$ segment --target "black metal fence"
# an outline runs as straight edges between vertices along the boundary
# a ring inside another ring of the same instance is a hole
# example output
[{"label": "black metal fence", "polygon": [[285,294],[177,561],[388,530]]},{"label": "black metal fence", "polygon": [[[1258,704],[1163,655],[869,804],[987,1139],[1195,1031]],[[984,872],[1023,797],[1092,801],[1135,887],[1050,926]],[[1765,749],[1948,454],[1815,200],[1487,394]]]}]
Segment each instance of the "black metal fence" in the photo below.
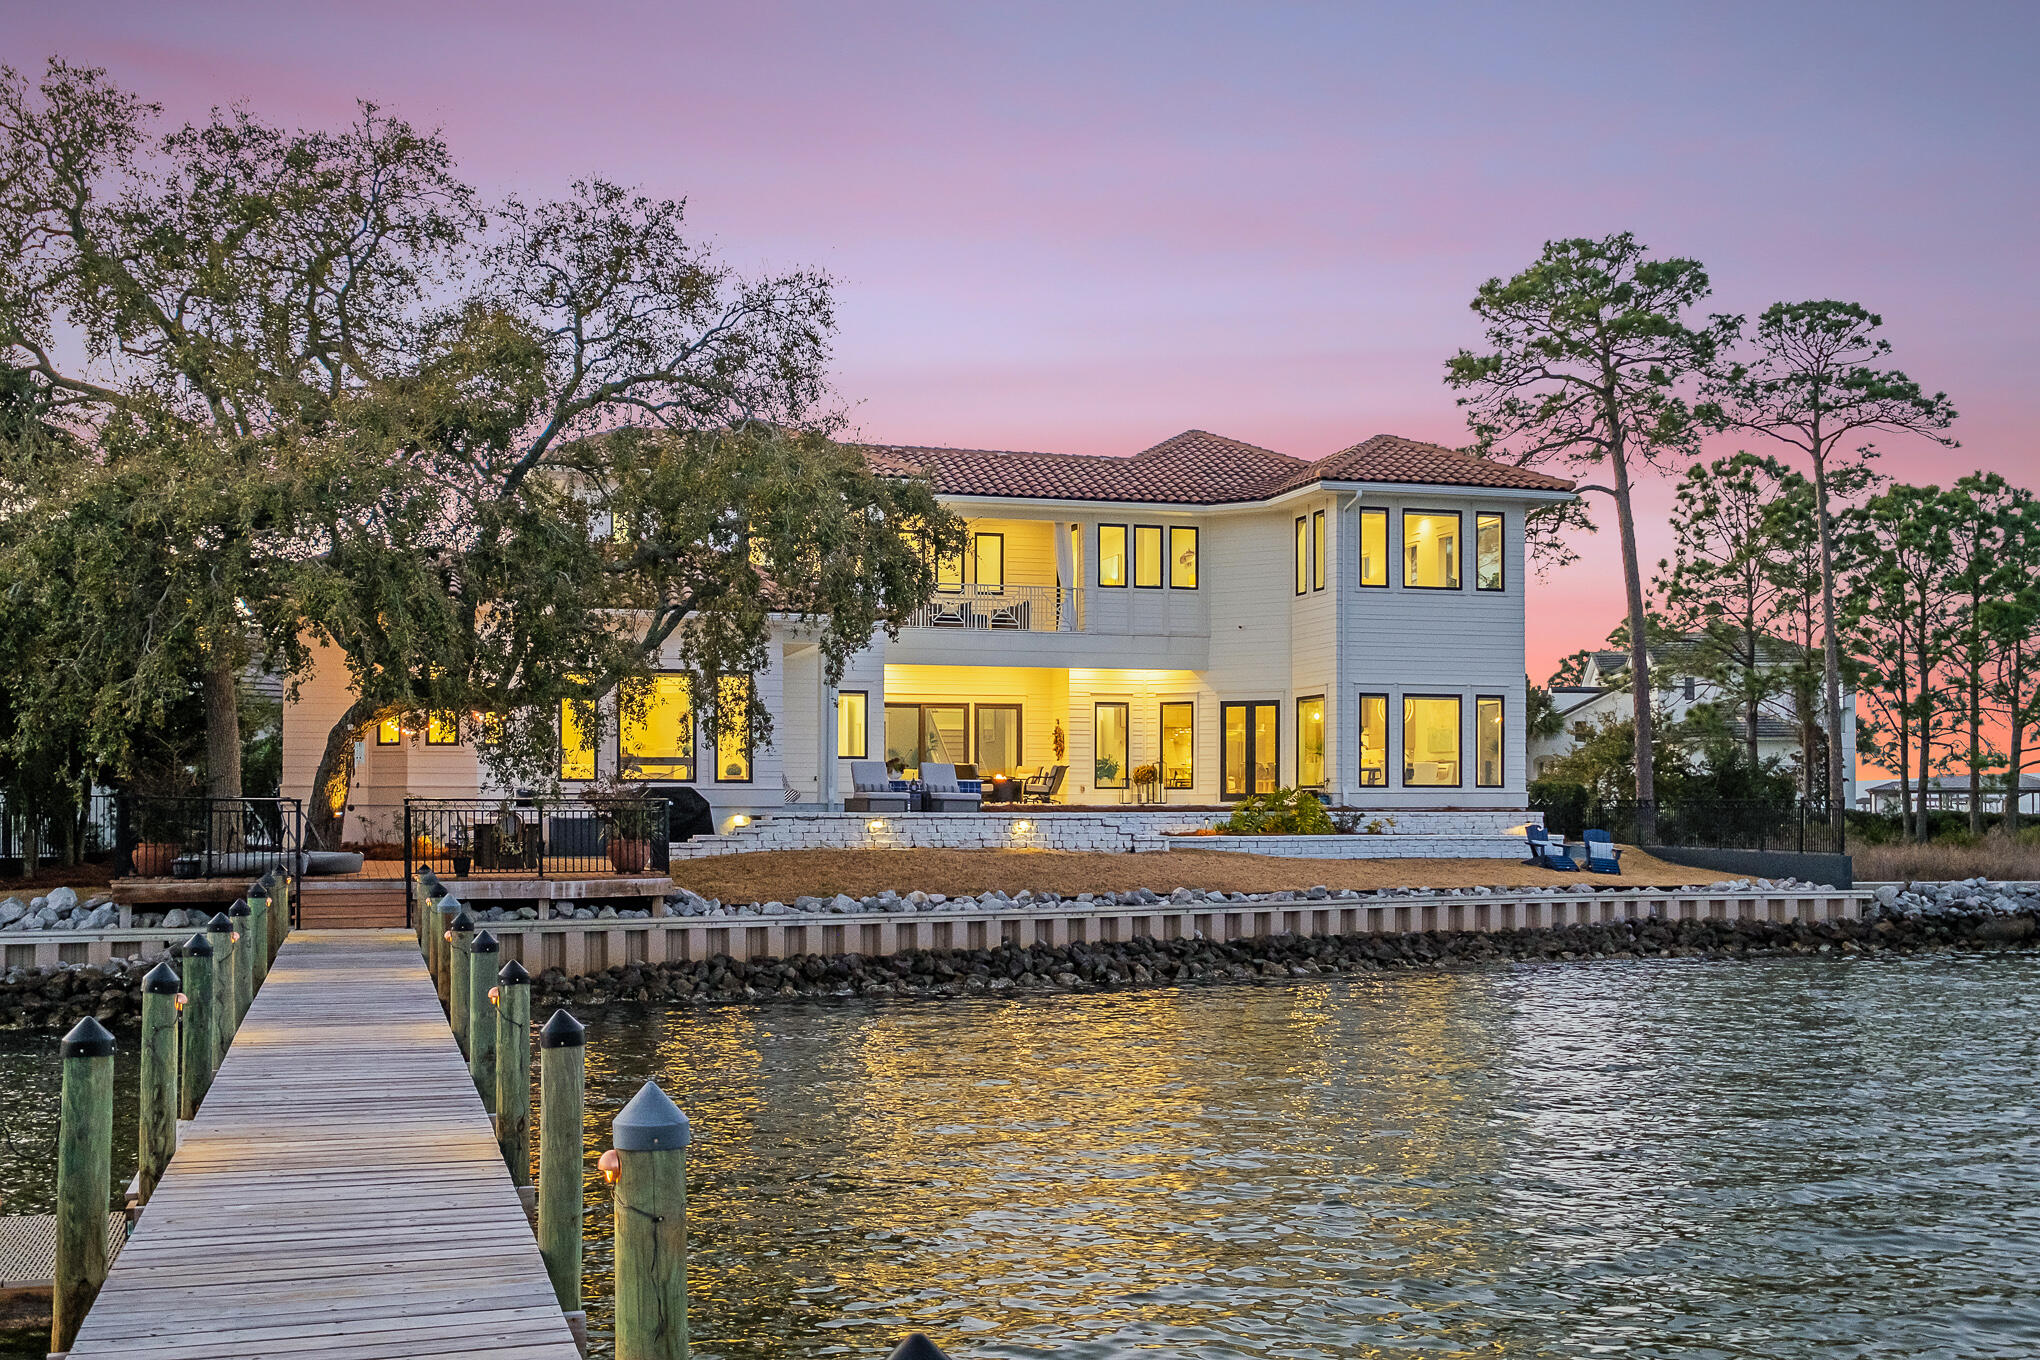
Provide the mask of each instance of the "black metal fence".
[{"label": "black metal fence", "polygon": [[297,873],[303,837],[302,807],[297,799],[184,797],[118,794],[114,799],[114,874],[183,878],[254,877],[275,868]]},{"label": "black metal fence", "polygon": [[578,800],[520,797],[505,799],[407,799],[404,806],[405,878],[425,866],[444,879],[477,876],[544,878],[626,875],[668,870],[670,805],[664,800],[587,802]]},{"label": "black metal fence", "polygon": [[1632,844],[1648,843],[1699,848],[1844,853],[1843,838],[1832,830],[1825,805],[1804,800],[1768,801],[1666,801],[1655,805],[1655,835],[1643,835],[1644,815],[1652,805],[1632,801],[1600,802],[1580,791],[1548,791],[1530,802],[1531,810],[1543,813],[1549,830],[1575,840],[1588,828],[1606,830],[1616,842]]},{"label": "black metal fence", "polygon": [[96,790],[79,802],[54,809],[25,810],[0,795],[0,877],[11,878],[24,874],[30,864],[56,864],[107,863],[115,856],[118,818],[117,794]]}]

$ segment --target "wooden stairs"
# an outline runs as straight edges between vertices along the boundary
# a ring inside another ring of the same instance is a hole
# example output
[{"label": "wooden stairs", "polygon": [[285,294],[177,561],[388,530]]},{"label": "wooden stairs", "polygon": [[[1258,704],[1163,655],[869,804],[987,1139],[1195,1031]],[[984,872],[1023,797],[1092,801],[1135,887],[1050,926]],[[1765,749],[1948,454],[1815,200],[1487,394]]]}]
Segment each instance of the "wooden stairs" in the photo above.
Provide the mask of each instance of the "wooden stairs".
[{"label": "wooden stairs", "polygon": [[406,924],[406,883],[400,879],[300,880],[300,929],[371,929],[404,928]]}]

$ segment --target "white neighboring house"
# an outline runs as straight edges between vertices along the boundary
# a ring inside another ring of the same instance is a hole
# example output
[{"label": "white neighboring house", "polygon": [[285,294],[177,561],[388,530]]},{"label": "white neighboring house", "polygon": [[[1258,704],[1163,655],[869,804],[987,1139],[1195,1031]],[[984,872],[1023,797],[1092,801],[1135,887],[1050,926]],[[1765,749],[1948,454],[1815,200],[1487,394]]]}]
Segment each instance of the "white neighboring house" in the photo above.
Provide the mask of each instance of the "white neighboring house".
[{"label": "white neighboring house", "polygon": [[[1524,717],[1524,513],[1573,495],[1569,481],[1385,434],[1312,462],[1194,429],[1127,458],[893,446],[866,449],[877,470],[929,476],[942,500],[968,521],[973,539],[962,561],[941,564],[942,590],[892,641],[879,636],[831,687],[815,641],[790,622],[775,628],[769,667],[752,678],[775,723],[770,747],[718,750],[690,712],[684,684],[658,687],[646,720],[621,731],[613,701],[590,732],[564,720],[560,771],[565,789],[610,773],[696,788],[713,805],[719,826],[785,808],[842,809],[854,759],[974,764],[982,777],[1068,766],[1059,801],[1092,807],[1132,801],[1134,769],[1158,764],[1164,803],[1213,806],[1288,785],[1318,788],[1331,804],[1371,809],[1523,809],[1527,776]],[[386,834],[405,796],[495,796],[455,723],[391,722],[359,743],[346,834],[350,840]],[[326,732],[349,703],[346,669],[323,655],[285,714],[285,794],[306,799]]]},{"label": "white neighboring house", "polygon": [[[1626,684],[1631,662],[1628,651],[1609,649],[1589,653],[1579,684],[1551,687],[1550,695],[1565,724],[1559,735],[1531,741],[1529,755],[1534,778],[1542,777],[1555,761],[1575,748],[1574,725],[1602,720],[1627,721],[1634,715],[1634,699]],[[1676,641],[1651,648],[1652,677],[1656,690],[1655,710],[1677,721],[1685,719],[1699,704],[1727,705],[1733,702],[1719,684],[1682,672],[1681,653],[1690,653],[1694,644]],[[1759,760],[1776,760],[1781,767],[1796,768],[1800,755],[1800,729],[1792,696],[1783,693],[1760,702],[1757,727]],[[1856,732],[1855,694],[1845,689],[1842,697],[1844,750],[1854,753]],[[1848,761],[1844,792],[1846,804],[1853,807],[1857,795],[1853,758]],[[1731,707],[1724,714],[1732,731],[1740,737],[1743,730],[1740,707]],[[1765,657],[1763,664],[1785,667],[1791,662],[1781,642],[1773,660]]]}]

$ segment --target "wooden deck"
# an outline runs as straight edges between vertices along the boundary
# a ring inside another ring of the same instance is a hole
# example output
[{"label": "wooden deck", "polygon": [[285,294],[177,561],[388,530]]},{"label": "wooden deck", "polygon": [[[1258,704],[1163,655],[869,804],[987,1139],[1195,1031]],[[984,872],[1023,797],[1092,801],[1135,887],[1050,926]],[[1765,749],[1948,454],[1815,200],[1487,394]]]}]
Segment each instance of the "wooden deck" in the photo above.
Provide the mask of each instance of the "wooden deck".
[{"label": "wooden deck", "polygon": [[530,1228],[411,936],[403,932],[311,931],[291,935],[235,1040],[213,1086],[83,1325],[70,1357],[146,1356],[148,1360],[314,1356],[320,1360],[479,1356],[502,1360],[578,1360],[578,1352],[548,1280]]}]

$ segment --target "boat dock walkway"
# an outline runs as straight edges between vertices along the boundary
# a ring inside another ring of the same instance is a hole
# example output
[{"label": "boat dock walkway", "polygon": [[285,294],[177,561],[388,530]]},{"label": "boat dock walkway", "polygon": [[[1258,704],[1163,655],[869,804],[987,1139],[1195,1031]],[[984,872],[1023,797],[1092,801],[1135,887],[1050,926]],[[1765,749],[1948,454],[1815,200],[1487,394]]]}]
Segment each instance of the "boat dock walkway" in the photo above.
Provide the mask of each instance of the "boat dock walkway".
[{"label": "boat dock walkway", "polygon": [[202,1104],[68,1352],[72,1360],[101,1357],[365,1360],[472,1356],[495,1360],[580,1360],[519,1198],[411,934],[404,931],[294,931],[282,947]]}]

